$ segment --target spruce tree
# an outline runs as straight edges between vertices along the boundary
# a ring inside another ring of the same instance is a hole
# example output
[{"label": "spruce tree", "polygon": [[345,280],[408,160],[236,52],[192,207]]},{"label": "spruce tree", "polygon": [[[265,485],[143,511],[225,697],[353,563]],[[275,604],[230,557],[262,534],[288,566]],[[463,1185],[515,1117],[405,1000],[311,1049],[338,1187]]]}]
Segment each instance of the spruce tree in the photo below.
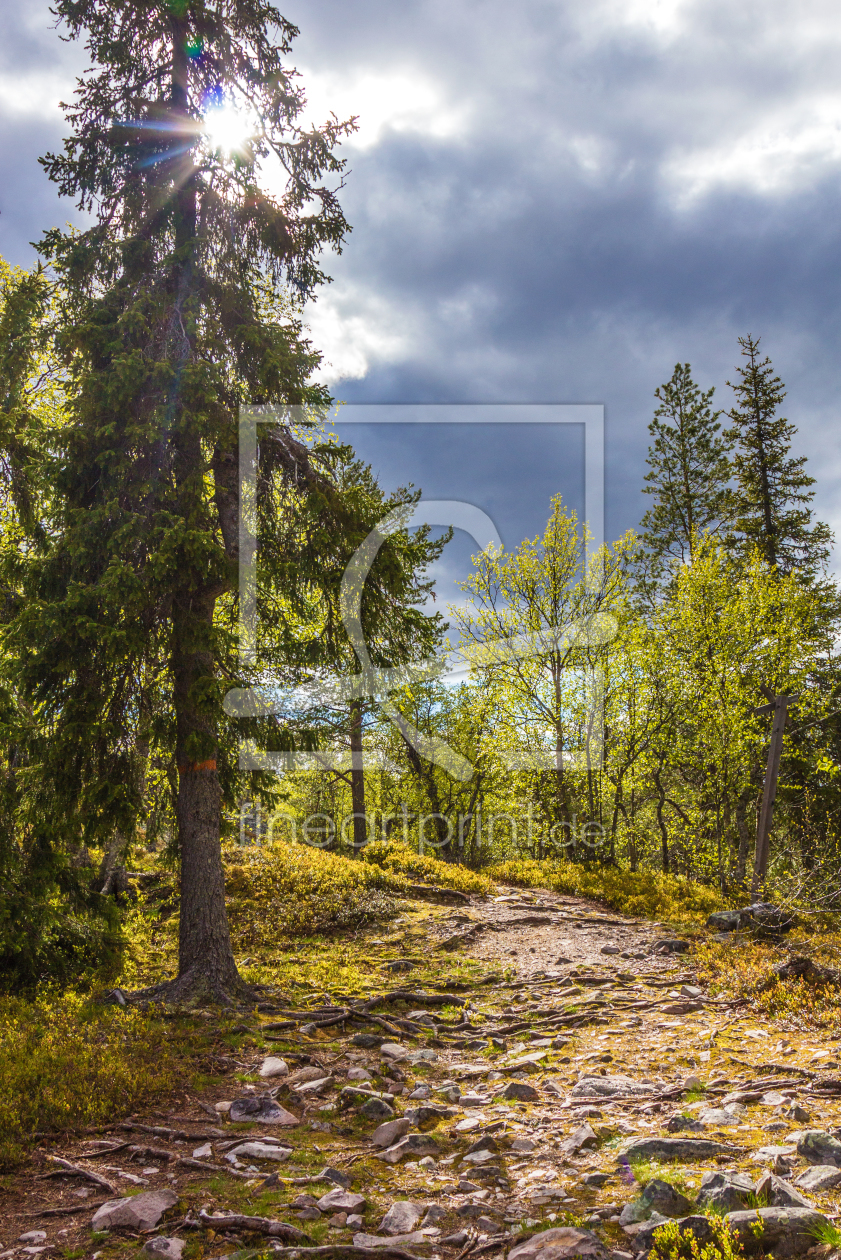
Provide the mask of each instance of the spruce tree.
[{"label": "spruce tree", "polygon": [[[342,165],[333,148],[351,123],[301,129],[302,89],[285,59],[297,30],[263,0],[59,0],[54,8],[72,39],[84,38],[93,66],[78,83],[65,150],[43,160],[49,177],[95,219],[83,232],[50,231],[40,247],[60,281],[57,333],[71,402],[54,448],[54,510],[43,545],[28,559],[19,578],[26,598],[6,640],[17,656],[17,681],[34,715],[30,754],[47,814],[45,844],[72,833],[105,844],[116,831],[130,834],[138,808],[137,748],[149,743],[171,757],[181,869],[179,977],[160,997],[227,1002],[246,992],[234,963],[227,922],[220,845],[222,803],[237,796],[235,742],[220,700],[238,680],[234,620],[238,549],[238,409],[243,404],[322,404],[327,396],[306,382],[317,360],[284,293],[308,296],[323,278],[318,259],[323,246],[339,247],[348,228],[336,196]],[[264,502],[288,504],[299,517],[276,544],[274,573],[282,604],[319,579],[323,554],[352,551],[356,537],[341,537],[345,516],[332,491],[328,469],[281,424],[261,430],[260,471]],[[207,130],[210,111],[237,106],[251,121],[251,133],[231,154],[214,147]],[[278,627],[277,652],[296,631]],[[273,162],[275,196],[266,190],[265,172]]]},{"label": "spruce tree", "polygon": [[642,540],[651,582],[656,587],[671,562],[685,563],[691,560],[701,534],[718,532],[727,516],[727,485],[731,472],[726,443],[717,420],[721,413],[712,409],[713,388],[703,392],[692,378],[690,363],[676,365],[671,379],[656,389],[655,396],[659,403],[649,427],[652,439],[647,459],[650,471],[646,475],[644,493],[654,496],[654,502],[641,521]]},{"label": "spruce tree", "polygon": [[793,423],[778,413],[786,394],[782,380],[774,374],[770,358],[759,359],[759,338],[739,338],[743,359],[736,383],[727,382],[737,395],[734,407],[727,413],[734,426],[727,434],[735,444],[734,467],[736,487],[733,497],[733,520],[737,547],[756,546],[769,565],[786,574],[797,570],[808,580],[814,580],[825,567],[833,539],[827,524],[813,520],[812,504],[814,479],[805,472],[806,458],[790,456],[791,443],[797,430]]}]

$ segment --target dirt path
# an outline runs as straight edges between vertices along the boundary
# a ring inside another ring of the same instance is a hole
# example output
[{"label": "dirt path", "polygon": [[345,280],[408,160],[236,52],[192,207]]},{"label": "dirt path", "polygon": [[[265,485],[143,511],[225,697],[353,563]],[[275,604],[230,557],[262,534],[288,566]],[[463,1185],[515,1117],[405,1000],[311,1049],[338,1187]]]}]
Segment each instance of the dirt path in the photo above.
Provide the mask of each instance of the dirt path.
[{"label": "dirt path", "polygon": [[[258,1247],[289,1246],[259,1222],[280,1221],[305,1232],[299,1251],[312,1244],[389,1244],[420,1257],[455,1258],[475,1235],[472,1255],[506,1252],[523,1236],[551,1224],[590,1229],[616,1260],[647,1249],[651,1204],[620,1215],[654,1177],[650,1198],[664,1215],[690,1216],[706,1173],[720,1173],[731,1207],[743,1206],[765,1172],[779,1176],[759,1191],[771,1205],[788,1202],[785,1246],[796,1255],[814,1246],[814,1236],[797,1235],[797,1194],[826,1215],[835,1215],[837,1189],[793,1185],[811,1163],[833,1163],[831,1138],[818,1161],[799,1152],[797,1133],[807,1128],[830,1133],[841,1120],[835,1048],[794,1033],[783,1035],[709,997],[696,984],[691,955],[659,952],[665,930],[573,898],[509,890],[495,899],[473,899],[462,908],[417,905],[404,950],[438,958],[463,954],[480,961],[496,979],[471,986],[417,989],[410,975],[372,976],[370,1015],[380,1022],[319,1025],[364,999],[337,996],[292,1015],[287,1007],[253,1017],[232,1070],[173,1111],[131,1118],[130,1123],[159,1129],[121,1128],[41,1144],[30,1169],[4,1183],[0,1205],[0,1260],[45,1247],[73,1257],[127,1255],[155,1235],[190,1243],[185,1260]],[[171,1190],[178,1198],[149,1234],[136,1227],[92,1235],[93,1207],[115,1196],[77,1174],[45,1181],[37,1177],[55,1169],[52,1154],[101,1177],[120,1195]],[[217,1104],[269,1095],[297,1121],[291,1128],[261,1122],[232,1124]],[[388,1157],[373,1143],[377,1111],[402,1121]],[[237,1141],[280,1143],[291,1153],[280,1161],[253,1147],[230,1160]],[[268,1055],[285,1058],[290,1075],[261,1079],[258,1072]],[[22,1232],[44,1230],[46,1238],[19,1243]],[[96,1140],[116,1148],[97,1155]]]}]

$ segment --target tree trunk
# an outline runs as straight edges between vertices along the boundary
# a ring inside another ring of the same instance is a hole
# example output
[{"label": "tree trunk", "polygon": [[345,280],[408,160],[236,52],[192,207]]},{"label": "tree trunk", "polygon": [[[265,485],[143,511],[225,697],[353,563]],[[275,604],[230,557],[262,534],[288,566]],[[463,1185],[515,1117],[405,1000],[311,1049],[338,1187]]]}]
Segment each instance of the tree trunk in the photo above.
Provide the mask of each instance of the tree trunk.
[{"label": "tree trunk", "polygon": [[360,855],[367,842],[367,824],[365,808],[365,787],[363,761],[363,703],[359,699],[350,703],[351,795],[353,818],[354,851],[356,855]]},{"label": "tree trunk", "polygon": [[670,859],[668,833],[663,812],[666,798],[664,789],[661,782],[661,771],[659,767],[653,776],[658,793],[658,799],[656,809],[656,815],[661,837],[662,869],[664,874],[670,874]]}]

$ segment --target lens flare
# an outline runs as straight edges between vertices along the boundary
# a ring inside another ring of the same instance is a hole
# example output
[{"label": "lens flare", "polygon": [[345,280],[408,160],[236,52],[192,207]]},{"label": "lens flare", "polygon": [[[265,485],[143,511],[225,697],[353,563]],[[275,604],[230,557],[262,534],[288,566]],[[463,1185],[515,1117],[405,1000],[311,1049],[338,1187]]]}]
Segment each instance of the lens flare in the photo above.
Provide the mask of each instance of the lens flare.
[{"label": "lens flare", "polygon": [[243,149],[253,132],[253,124],[245,115],[229,104],[208,109],[205,115],[203,128],[211,149],[231,153]]}]

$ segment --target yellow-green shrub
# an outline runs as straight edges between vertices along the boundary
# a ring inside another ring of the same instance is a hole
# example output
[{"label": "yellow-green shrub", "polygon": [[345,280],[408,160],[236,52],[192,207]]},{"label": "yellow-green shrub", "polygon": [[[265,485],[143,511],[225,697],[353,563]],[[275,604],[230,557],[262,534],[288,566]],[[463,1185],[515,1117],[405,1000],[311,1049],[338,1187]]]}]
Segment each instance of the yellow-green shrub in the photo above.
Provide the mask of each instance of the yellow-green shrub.
[{"label": "yellow-green shrub", "polygon": [[679,1222],[675,1220],[667,1222],[656,1232],[648,1260],[737,1260],[744,1255],[742,1244],[721,1218],[710,1216],[708,1221],[713,1236],[709,1242],[701,1244],[690,1231],[681,1232]]},{"label": "yellow-green shrub", "polygon": [[169,1095],[177,1080],[176,1055],[186,1048],[186,1035],[134,1009],[97,1006],[72,993],[30,1002],[13,997],[0,998],[0,1167],[11,1167],[24,1155],[27,1143],[38,1133],[58,1132],[93,1125],[128,1115],[139,1106]]},{"label": "yellow-green shrub", "polygon": [[376,841],[366,846],[362,852],[365,862],[405,875],[411,881],[420,880],[459,891],[487,895],[495,891],[493,880],[462,865],[446,862],[427,854],[420,854],[403,844],[392,841]]},{"label": "yellow-green shrub", "polygon": [[607,866],[584,866],[569,862],[555,860],[513,859],[489,868],[486,873],[499,882],[527,887],[540,887],[597,901],[628,915],[678,922],[701,923],[714,911],[723,908],[723,898],[717,890],[680,876],[671,876],[646,870],[636,872]]}]

